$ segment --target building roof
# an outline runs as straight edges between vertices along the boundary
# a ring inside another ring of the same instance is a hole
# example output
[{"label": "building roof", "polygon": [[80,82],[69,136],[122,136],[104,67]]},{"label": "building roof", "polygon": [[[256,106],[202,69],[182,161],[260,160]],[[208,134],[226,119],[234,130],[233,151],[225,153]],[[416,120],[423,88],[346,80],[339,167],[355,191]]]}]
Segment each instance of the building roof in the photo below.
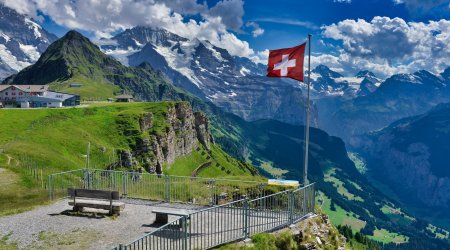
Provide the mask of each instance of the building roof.
[{"label": "building roof", "polygon": [[132,95],[122,94],[124,95],[120,95],[116,96],[116,99],[133,99],[133,96]]},{"label": "building roof", "polygon": [[6,90],[7,89],[11,87],[15,87],[15,88],[19,89],[24,92],[44,92],[48,90],[48,85],[0,85],[0,91]]}]

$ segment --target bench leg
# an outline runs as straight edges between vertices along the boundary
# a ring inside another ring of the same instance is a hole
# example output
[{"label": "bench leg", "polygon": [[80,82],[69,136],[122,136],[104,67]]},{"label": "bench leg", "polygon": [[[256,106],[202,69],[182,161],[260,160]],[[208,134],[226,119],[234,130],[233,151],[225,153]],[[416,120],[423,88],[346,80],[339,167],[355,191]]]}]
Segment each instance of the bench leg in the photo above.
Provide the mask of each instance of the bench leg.
[{"label": "bench leg", "polygon": [[168,222],[168,216],[167,214],[157,213],[156,212],[156,216],[155,223],[160,224],[167,224]]},{"label": "bench leg", "polygon": [[79,206],[74,206],[73,209],[74,212],[83,212],[83,207]]}]

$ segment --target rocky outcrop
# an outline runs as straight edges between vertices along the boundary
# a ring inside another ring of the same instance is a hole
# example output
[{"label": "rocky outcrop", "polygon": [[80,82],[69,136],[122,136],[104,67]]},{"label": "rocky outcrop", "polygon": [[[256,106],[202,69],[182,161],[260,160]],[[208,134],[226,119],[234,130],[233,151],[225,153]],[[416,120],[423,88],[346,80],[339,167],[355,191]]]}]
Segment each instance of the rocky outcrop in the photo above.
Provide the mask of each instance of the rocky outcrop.
[{"label": "rocky outcrop", "polygon": [[[163,166],[173,164],[177,157],[190,155],[192,151],[201,145],[208,150],[211,143],[213,143],[212,137],[209,131],[209,123],[207,117],[203,114],[198,112],[194,113],[188,102],[181,102],[169,107],[165,113],[164,121],[154,121],[157,119],[153,113],[147,112],[139,115],[138,119],[128,118],[134,120],[138,123],[139,131],[135,131],[129,142],[131,151],[123,150],[118,152],[120,157],[118,165],[129,168],[144,167],[149,173],[162,173]],[[134,124],[129,124],[126,126],[131,126]]]}]

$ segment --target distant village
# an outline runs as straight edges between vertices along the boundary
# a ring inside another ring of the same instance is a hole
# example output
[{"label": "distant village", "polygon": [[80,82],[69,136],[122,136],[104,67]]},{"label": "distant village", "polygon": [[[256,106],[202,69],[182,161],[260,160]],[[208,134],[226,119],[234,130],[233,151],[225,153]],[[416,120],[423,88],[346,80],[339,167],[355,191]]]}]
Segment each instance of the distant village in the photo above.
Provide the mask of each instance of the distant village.
[{"label": "distant village", "polygon": [[[0,108],[52,108],[71,107],[80,105],[81,100],[80,95],[53,91],[49,90],[49,85],[0,85]],[[108,101],[125,102],[133,102],[133,96],[125,94],[116,96],[115,98],[109,98]]]}]

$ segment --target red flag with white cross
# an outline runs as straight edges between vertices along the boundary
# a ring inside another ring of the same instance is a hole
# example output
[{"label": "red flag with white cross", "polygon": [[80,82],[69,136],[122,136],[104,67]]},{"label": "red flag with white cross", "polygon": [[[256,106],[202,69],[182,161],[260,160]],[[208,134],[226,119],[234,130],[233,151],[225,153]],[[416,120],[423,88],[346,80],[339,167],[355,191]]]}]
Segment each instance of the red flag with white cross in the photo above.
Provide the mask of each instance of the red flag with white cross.
[{"label": "red flag with white cross", "polygon": [[294,79],[300,81],[304,82],[304,73],[303,68],[306,43],[290,48],[280,49],[274,50],[270,50],[268,61],[268,65],[267,74],[268,77],[286,77]]}]

